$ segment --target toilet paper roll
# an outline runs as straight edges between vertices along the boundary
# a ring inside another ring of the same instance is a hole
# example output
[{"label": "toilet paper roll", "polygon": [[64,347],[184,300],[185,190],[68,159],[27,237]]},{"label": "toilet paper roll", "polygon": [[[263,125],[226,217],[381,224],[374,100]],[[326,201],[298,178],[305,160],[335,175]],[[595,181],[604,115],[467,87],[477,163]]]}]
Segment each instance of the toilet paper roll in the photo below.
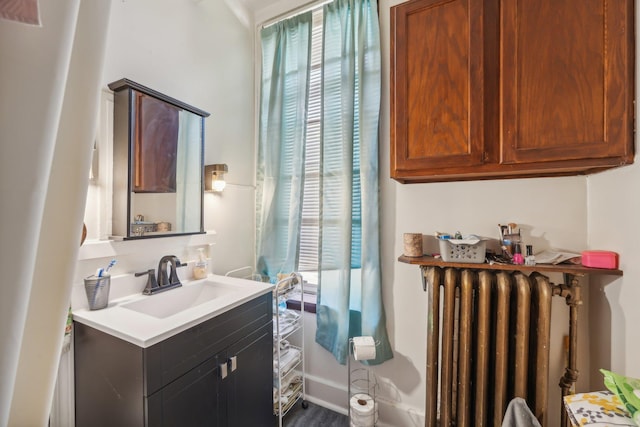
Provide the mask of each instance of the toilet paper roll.
[{"label": "toilet paper roll", "polygon": [[355,426],[372,427],[375,425],[376,417],[376,407],[375,402],[370,395],[363,393],[353,395],[350,400],[351,416],[351,424]]},{"label": "toilet paper roll", "polygon": [[355,360],[370,360],[376,358],[376,353],[375,342],[372,336],[364,336],[362,337],[353,337],[353,352]]}]

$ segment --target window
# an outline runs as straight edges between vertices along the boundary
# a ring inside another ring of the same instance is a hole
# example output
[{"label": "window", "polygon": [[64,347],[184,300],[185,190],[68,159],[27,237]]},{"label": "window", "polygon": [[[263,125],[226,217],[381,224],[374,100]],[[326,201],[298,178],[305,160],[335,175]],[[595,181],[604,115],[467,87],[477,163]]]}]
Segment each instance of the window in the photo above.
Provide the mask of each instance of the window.
[{"label": "window", "polygon": [[[393,356],[384,326],[385,316],[382,302],[379,251],[378,139],[381,81],[379,24],[374,0],[333,0],[320,11],[308,11],[265,27],[261,31],[262,51],[262,71],[256,200],[257,270],[272,280],[282,272],[300,271],[308,281],[316,281],[321,290],[317,314],[316,342],[331,352],[342,364],[348,356],[348,337],[371,333],[381,344],[376,364]],[[366,244],[366,258],[361,254]],[[360,277],[366,274],[366,284]]]},{"label": "window", "polygon": [[[309,289],[315,292],[318,281],[318,272],[319,264],[318,251],[320,227],[321,191],[321,168],[322,92],[323,40],[323,9],[319,8],[313,12],[309,93],[306,122],[306,142],[304,166],[304,182],[298,268],[310,285]],[[353,147],[354,167],[354,177],[351,215],[353,220],[351,263],[352,268],[360,268],[361,228],[359,167],[359,144]],[[325,152],[325,161],[341,161],[337,156],[331,158]],[[342,212],[324,212],[325,216],[333,214],[337,220]],[[359,125],[355,122],[355,129]],[[327,265],[326,258],[323,264]]]}]

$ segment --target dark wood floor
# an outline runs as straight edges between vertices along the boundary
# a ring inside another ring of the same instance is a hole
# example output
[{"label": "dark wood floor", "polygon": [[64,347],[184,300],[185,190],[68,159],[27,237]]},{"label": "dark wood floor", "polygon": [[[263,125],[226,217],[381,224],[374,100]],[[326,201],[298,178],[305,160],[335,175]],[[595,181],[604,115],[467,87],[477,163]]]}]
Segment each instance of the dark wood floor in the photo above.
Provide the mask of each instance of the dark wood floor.
[{"label": "dark wood floor", "polygon": [[308,402],[308,409],[301,408],[301,401],[299,401],[284,418],[283,426],[288,427],[349,427],[348,417],[312,403]]}]

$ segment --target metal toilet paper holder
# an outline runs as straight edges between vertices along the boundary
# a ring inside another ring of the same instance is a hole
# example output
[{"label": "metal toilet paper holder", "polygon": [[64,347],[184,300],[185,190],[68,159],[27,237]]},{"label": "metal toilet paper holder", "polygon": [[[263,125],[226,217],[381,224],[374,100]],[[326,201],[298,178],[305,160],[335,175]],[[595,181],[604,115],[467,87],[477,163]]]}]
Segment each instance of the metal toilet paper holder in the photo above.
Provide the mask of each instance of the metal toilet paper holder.
[{"label": "metal toilet paper holder", "polygon": [[[352,358],[354,358],[354,342],[353,338],[349,338],[348,349],[349,347],[349,354],[347,360],[348,382],[348,414],[350,426],[357,426],[376,427],[378,420],[378,406],[376,398],[376,394],[379,387],[378,381],[376,375],[368,369],[364,367],[357,367],[352,369]],[[374,406],[373,423],[361,424],[355,423],[354,416],[352,412],[352,398],[359,394],[365,394],[371,397]],[[374,345],[378,346],[379,342],[377,340]]]}]

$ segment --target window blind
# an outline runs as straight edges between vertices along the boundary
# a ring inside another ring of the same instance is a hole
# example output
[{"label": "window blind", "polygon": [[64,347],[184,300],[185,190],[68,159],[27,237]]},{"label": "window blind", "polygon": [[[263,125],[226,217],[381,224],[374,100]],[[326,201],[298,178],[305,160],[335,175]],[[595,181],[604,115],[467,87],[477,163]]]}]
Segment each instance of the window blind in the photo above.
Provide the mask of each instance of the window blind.
[{"label": "window blind", "polygon": [[311,64],[307,113],[307,125],[305,157],[305,177],[303,195],[301,231],[300,236],[299,271],[318,271],[320,196],[320,167],[321,151],[320,147],[321,129],[321,104],[322,50],[323,9],[320,8],[313,12],[311,51]]}]

